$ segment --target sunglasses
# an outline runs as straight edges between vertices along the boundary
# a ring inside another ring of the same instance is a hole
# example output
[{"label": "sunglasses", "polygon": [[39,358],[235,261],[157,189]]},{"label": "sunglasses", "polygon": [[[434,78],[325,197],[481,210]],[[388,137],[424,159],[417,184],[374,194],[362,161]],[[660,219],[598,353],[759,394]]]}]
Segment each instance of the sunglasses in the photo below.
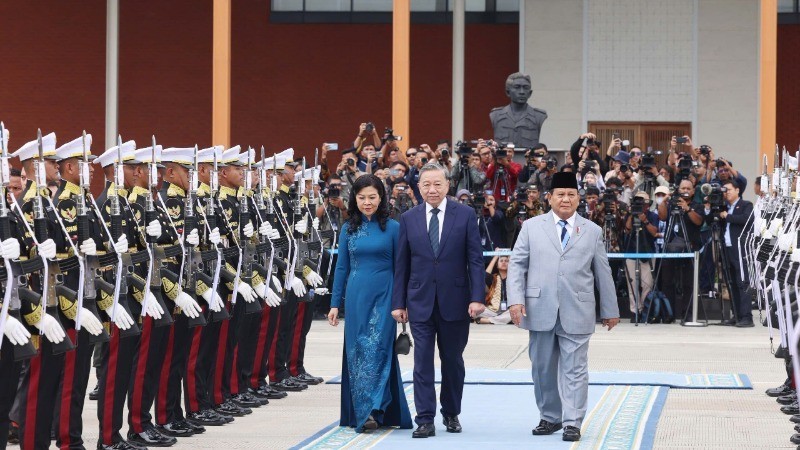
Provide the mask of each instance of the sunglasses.
[{"label": "sunglasses", "polygon": [[416,156],[417,152],[410,152],[405,155],[408,157],[412,157]]},{"label": "sunglasses", "polygon": [[630,155],[633,156],[638,156],[642,154],[641,152],[631,152]]}]

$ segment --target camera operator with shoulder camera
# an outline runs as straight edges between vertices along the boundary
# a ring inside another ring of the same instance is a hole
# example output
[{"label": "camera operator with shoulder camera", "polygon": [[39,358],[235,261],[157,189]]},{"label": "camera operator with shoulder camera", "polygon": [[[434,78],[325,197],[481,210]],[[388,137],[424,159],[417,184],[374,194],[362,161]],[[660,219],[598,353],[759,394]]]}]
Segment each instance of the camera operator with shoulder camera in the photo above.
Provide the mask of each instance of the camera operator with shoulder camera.
[{"label": "camera operator with shoulder camera", "polygon": [[[658,214],[650,209],[650,197],[645,191],[638,191],[632,201],[631,208],[625,219],[625,242],[623,250],[626,253],[653,253],[655,240],[658,234]],[[633,287],[637,277],[637,259],[625,259],[631,313],[637,314],[641,323],[647,319],[642,317],[644,301],[654,286],[651,262],[650,258],[640,258],[638,262],[638,285],[635,292]],[[638,306],[636,301],[638,296]],[[632,318],[632,323],[636,319]]]},{"label": "camera operator with shoulder camera", "polygon": [[548,151],[547,146],[540,142],[525,152],[526,165],[522,169],[518,178],[518,183],[522,184],[525,183],[529,183],[531,179],[539,170],[541,166],[541,162],[543,158],[547,157]]},{"label": "camera operator with shoulder camera", "polygon": [[382,138],[381,139],[382,144],[379,153],[381,156],[379,162],[379,167],[387,167],[398,160],[402,160],[404,159],[401,154],[401,151],[398,146],[397,142],[402,140],[402,137],[395,135],[391,127],[386,127]]},{"label": "camera operator with shoulder camera", "polygon": [[[748,233],[753,225],[747,221],[753,210],[753,204],[741,198],[741,189],[736,179],[731,178],[719,185],[713,184],[701,186],[706,196],[705,215],[708,222],[719,221],[721,240],[720,244],[724,247],[723,252],[727,260],[728,276],[730,283],[732,307],[736,312],[736,319],[730,319],[722,323],[739,327],[753,327],[751,301],[745,294],[748,287],[747,281],[742,281],[740,271],[742,260],[739,249],[739,237]],[[744,268],[745,275],[743,280],[748,280],[746,264]]]},{"label": "camera operator with shoulder camera", "polygon": [[391,185],[390,198],[389,197],[390,213],[392,218],[399,220],[400,215],[401,215],[418,204],[408,184],[405,180],[400,180]]},{"label": "camera operator with shoulder camera", "polygon": [[482,190],[486,179],[486,174],[480,170],[480,159],[473,156],[473,151],[470,147],[469,143],[459,141],[456,145],[456,153],[458,160],[452,167],[450,171],[451,189],[451,194],[465,189],[472,193]]},{"label": "camera operator with shoulder camera", "polygon": [[486,172],[486,177],[488,184],[485,189],[491,189],[496,200],[501,203],[509,203],[516,187],[518,177],[522,168],[519,164],[512,161],[513,153],[513,145],[509,143],[506,147],[497,149],[495,156],[494,162],[490,164]]},{"label": "camera operator with shoulder camera", "polygon": [[710,184],[718,184],[722,186],[727,182],[731,180],[735,181],[736,185],[740,187],[740,192],[742,195],[745,191],[748,183],[746,178],[738,171],[733,168],[733,164],[729,161],[721,157],[713,161],[716,169],[716,177],[712,178]]},{"label": "camera operator with shoulder camera", "polygon": [[[682,178],[678,188],[658,206],[659,219],[667,222],[665,245],[664,252],[669,253],[684,253],[698,251],[701,245],[701,239],[700,230],[704,220],[704,208],[702,204],[693,201],[695,189],[691,178]],[[693,264],[684,259],[666,259],[662,261],[660,276],[666,281],[662,284],[663,292],[672,303],[674,316],[683,318],[692,299],[693,281],[692,276]]]},{"label": "camera operator with shoulder camera", "polygon": [[597,140],[596,135],[587,132],[581,135],[572,145],[570,151],[571,160],[572,160],[575,172],[579,170],[578,163],[582,160],[594,160],[600,169],[601,173],[605,173],[607,171],[607,167],[603,157],[600,155],[598,146],[602,144]]},{"label": "camera operator with shoulder camera", "polygon": [[497,206],[497,202],[493,196],[480,192],[473,195],[466,190],[459,190],[457,198],[460,200],[466,198],[466,203],[474,208],[478,214],[481,214],[483,220],[479,227],[482,247],[486,251],[491,251],[498,246],[504,246],[506,242],[504,231],[504,225],[505,217],[503,213]]}]

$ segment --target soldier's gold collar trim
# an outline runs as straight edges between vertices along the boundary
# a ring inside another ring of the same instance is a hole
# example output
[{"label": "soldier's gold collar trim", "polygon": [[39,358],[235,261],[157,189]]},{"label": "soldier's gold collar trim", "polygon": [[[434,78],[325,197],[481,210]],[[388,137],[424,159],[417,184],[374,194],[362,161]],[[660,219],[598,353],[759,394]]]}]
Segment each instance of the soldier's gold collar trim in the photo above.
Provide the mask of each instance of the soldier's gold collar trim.
[{"label": "soldier's gold collar trim", "polygon": [[167,190],[167,195],[171,197],[185,197],[186,193],[184,189],[174,184],[170,183]]},{"label": "soldier's gold collar trim", "polygon": [[128,200],[132,202],[135,202],[138,197],[141,196],[145,196],[149,194],[149,190],[145,188],[138,186],[134,186],[130,192],[129,197],[128,195]]},{"label": "soldier's gold collar trim", "polygon": [[67,198],[72,195],[81,195],[81,190],[79,186],[67,180],[63,180],[64,184],[62,192],[60,198]]},{"label": "soldier's gold collar trim", "polygon": [[221,186],[220,189],[219,193],[220,195],[220,199],[227,197],[236,197],[237,195],[237,189],[225,186]]},{"label": "soldier's gold collar trim", "polygon": [[109,186],[109,187],[108,191],[112,193],[117,193],[122,196],[127,198],[128,194],[128,190],[124,188],[117,189],[117,188],[114,182],[111,182]]},{"label": "soldier's gold collar trim", "polygon": [[279,189],[281,191],[288,194],[289,192],[289,186],[285,185],[282,184]]}]

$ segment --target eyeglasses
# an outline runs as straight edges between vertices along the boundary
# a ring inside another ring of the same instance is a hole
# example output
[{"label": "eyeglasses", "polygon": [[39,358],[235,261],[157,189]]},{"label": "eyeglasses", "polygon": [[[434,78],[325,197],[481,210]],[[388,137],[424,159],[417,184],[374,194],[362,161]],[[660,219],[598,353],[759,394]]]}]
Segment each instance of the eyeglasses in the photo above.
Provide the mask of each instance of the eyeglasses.
[{"label": "eyeglasses", "polygon": [[407,153],[406,154],[407,157],[412,157],[416,156],[417,152],[409,152]]},{"label": "eyeglasses", "polygon": [[641,155],[641,152],[635,151],[637,152],[631,152],[630,155],[633,156],[637,156]]}]

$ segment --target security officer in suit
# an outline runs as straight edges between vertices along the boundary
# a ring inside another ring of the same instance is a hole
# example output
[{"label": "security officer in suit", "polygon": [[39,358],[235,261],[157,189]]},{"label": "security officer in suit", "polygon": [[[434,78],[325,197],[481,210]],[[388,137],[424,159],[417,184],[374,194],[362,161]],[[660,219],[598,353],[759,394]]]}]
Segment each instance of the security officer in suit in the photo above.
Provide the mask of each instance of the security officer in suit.
[{"label": "security officer in suit", "polygon": [[732,178],[723,183],[722,188],[727,190],[723,193],[727,208],[719,213],[719,218],[724,220],[724,236],[725,256],[728,260],[729,274],[731,282],[731,294],[733,305],[736,310],[736,319],[731,319],[727,324],[739,327],[754,327],[752,315],[751,302],[745,295],[748,280],[747,267],[744,267],[745,274],[743,282],[740,272],[742,262],[739,246],[739,237],[749,232],[752,227],[752,223],[748,225],[748,219],[753,209],[753,204],[741,198],[741,189],[739,183],[736,179]]},{"label": "security officer in suit", "polygon": [[540,130],[544,122],[548,117],[546,111],[527,105],[532,93],[530,76],[520,73],[514,73],[506,79],[506,95],[510,98],[511,103],[503,107],[494,108],[490,113],[490,118],[494,132],[494,141],[514,143],[516,147],[531,148],[539,143]]}]

